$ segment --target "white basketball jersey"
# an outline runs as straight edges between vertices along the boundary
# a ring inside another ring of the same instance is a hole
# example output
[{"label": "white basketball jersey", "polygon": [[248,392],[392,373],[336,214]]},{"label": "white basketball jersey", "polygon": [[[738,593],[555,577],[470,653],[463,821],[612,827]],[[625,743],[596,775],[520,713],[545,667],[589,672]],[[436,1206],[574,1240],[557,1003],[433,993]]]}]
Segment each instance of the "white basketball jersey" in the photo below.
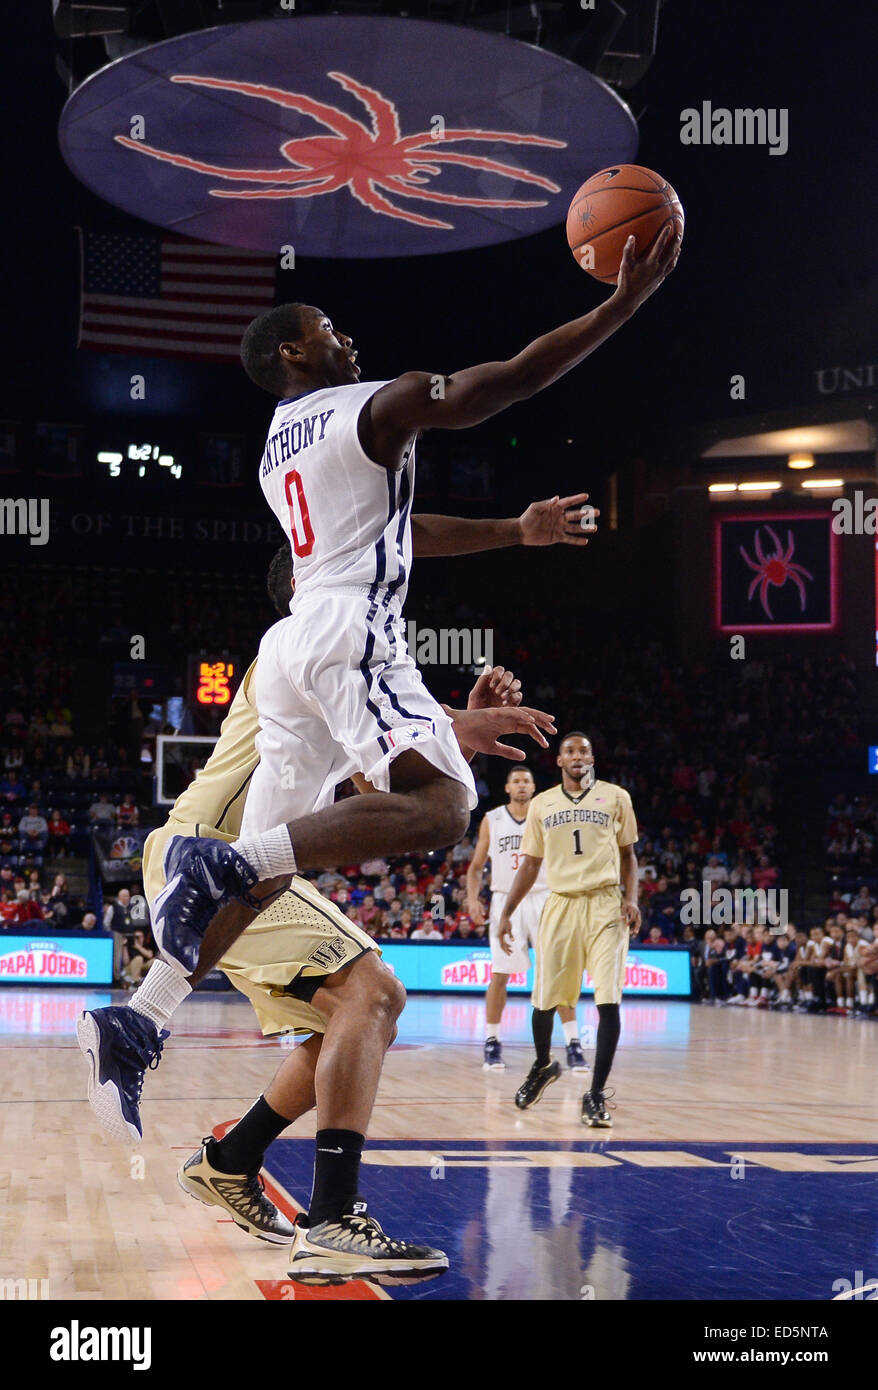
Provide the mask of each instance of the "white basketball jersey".
[{"label": "white basketball jersey", "polygon": [[357,422],[363,406],[386,382],[378,381],[322,389],[279,402],[271,423],[260,467],[260,480],[265,496],[291,544],[297,594],[329,586],[378,586],[389,590],[404,601],[411,567],[412,551],[410,518],[414,483],[414,445],[405,466],[395,473],[369,460],[358,439]]},{"label": "white basketball jersey", "polygon": [[[514,818],[505,804],[486,813],[490,831],[489,854],[491,869],[491,891],[509,893],[521,859],[520,848],[525,826],[525,820],[520,822]],[[531,891],[548,891],[545,872],[545,861],[542,861],[538,875]]]}]

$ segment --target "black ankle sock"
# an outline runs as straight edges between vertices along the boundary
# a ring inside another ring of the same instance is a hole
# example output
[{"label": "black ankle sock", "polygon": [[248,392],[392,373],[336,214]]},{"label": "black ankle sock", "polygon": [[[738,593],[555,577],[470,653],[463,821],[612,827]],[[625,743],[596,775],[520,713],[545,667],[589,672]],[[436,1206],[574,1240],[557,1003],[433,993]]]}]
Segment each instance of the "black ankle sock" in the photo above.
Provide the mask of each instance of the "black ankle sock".
[{"label": "black ankle sock", "polygon": [[357,1195],[360,1163],[364,1140],[363,1135],[353,1131],[337,1129],[322,1129],[317,1132],[316,1141],[313,1186],[309,1210],[309,1221],[312,1226],[324,1221],[337,1219]]},{"label": "black ankle sock", "polygon": [[532,1014],[532,1029],[537,1063],[542,1067],[547,1066],[551,1060],[551,1041],[554,1019],[554,1009],[544,1011],[533,1009]]},{"label": "black ankle sock", "polygon": [[602,1091],[609,1075],[615,1054],[621,1027],[619,1006],[615,1004],[598,1004],[599,1021],[596,1038],[595,1053],[591,1090],[592,1096]]},{"label": "black ankle sock", "polygon": [[257,1173],[262,1164],[266,1147],[292,1122],[273,1110],[261,1096],[253,1106],[221,1141],[211,1140],[207,1146],[207,1157],[212,1166],[225,1173],[232,1174]]}]

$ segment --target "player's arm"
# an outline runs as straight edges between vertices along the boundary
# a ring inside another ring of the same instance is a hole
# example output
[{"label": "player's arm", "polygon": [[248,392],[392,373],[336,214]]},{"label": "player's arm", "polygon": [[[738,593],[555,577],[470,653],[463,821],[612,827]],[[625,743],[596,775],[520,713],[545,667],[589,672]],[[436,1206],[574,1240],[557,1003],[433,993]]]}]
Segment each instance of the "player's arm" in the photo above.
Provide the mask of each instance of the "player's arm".
[{"label": "player's arm", "polygon": [[484,911],[480,896],[483,871],[488,858],[490,841],[490,829],[487,815],[481,822],[474,852],[466,874],[467,905],[466,910],[475,925],[482,925],[484,921]]},{"label": "player's arm", "polygon": [[370,459],[394,470],[401,466],[403,452],[419,429],[463,429],[483,422],[515,403],[532,397],[575,367],[626,322],[672,270],[680,250],[680,231],[669,223],[649,251],[637,259],[632,236],[626,244],[615,293],[602,305],[532,341],[528,346],[509,360],[483,363],[445,377],[417,371],[408,372],[378,390],[363,407],[358,424],[359,439]]},{"label": "player's arm", "polygon": [[622,909],[623,915],[632,934],[639,930],[641,923],[641,915],[638,903],[638,866],[634,843],[620,847],[620,874],[623,893]]},{"label": "player's arm", "polygon": [[436,514],[412,515],[412,540],[414,557],[423,557],[468,554],[512,546],[587,545],[589,536],[597,530],[593,520],[600,514],[597,509],[586,508],[587,492],[562,498],[556,497],[533,503],[518,517],[499,519],[477,519],[445,516]]}]

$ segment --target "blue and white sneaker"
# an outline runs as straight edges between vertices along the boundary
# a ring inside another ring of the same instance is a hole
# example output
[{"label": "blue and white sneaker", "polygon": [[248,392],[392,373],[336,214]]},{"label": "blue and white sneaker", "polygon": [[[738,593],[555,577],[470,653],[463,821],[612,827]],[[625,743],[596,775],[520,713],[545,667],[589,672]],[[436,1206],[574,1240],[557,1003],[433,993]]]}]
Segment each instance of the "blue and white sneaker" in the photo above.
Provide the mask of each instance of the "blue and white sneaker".
[{"label": "blue and white sneaker", "polygon": [[159,950],[165,959],[180,966],[188,976],[197,966],[202,939],[213,918],[222,907],[233,900],[240,900],[258,912],[261,905],[248,891],[260,880],[258,874],[232,846],[214,838],[173,836],[166,849],[164,859],[165,886],[157,896],[153,905],[152,931]]},{"label": "blue and white sneaker", "polygon": [[77,1036],[80,1049],[89,1064],[88,1101],[99,1124],[116,1141],[128,1144],[141,1142],[142,1134],[139,1106],[145,1071],[158,1067],[168,1030],[159,1031],[152,1021],[127,1006],[110,1006],[83,1013],[77,1023]]}]

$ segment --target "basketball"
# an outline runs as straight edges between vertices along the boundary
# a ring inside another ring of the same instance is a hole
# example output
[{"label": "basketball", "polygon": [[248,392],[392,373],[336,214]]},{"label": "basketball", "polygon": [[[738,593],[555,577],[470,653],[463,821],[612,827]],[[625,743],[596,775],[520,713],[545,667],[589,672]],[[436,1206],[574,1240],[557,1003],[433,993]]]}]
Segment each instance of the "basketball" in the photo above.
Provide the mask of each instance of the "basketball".
[{"label": "basketball", "polygon": [[649,169],[634,165],[618,165],[598,172],[580,186],[570,205],[566,223],[567,240],[577,262],[583,269],[603,283],[615,284],[627,238],[634,233],[638,257],[646,251],[669,221],[677,222],[682,233],[685,219],[682,205],[673,187],[660,175]]}]

